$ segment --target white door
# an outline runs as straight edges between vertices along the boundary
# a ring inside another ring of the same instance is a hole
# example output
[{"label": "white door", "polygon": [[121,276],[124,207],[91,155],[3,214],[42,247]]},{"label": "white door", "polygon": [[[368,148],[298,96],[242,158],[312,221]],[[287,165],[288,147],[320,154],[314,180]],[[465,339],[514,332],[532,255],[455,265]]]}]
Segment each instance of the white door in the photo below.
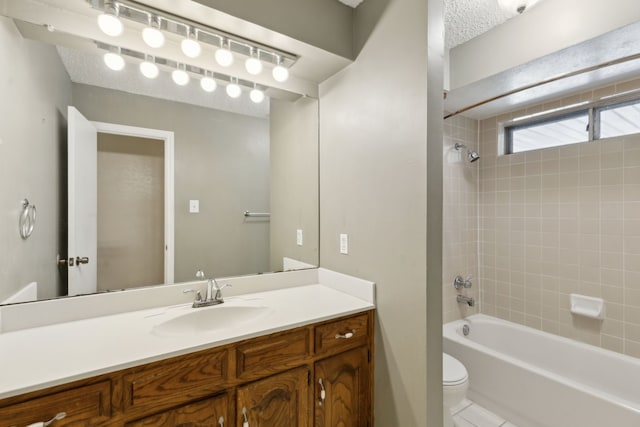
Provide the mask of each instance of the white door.
[{"label": "white door", "polygon": [[75,108],[69,105],[68,110],[68,257],[67,261],[68,269],[68,295],[74,295],[92,293],[97,291],[97,128]]}]

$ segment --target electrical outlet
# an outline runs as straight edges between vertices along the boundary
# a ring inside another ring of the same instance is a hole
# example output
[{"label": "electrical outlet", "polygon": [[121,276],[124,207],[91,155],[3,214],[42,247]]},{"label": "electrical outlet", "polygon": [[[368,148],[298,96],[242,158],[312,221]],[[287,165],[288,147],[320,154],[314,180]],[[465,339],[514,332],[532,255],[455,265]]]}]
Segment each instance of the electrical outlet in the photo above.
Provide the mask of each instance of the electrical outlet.
[{"label": "electrical outlet", "polygon": [[303,244],[303,230],[301,229],[297,229],[296,232],[296,242],[298,246],[302,246]]},{"label": "electrical outlet", "polygon": [[340,254],[348,254],[348,235],[346,234],[340,234],[339,238],[340,242]]},{"label": "electrical outlet", "polygon": [[199,200],[190,200],[189,203],[189,213],[199,213]]}]

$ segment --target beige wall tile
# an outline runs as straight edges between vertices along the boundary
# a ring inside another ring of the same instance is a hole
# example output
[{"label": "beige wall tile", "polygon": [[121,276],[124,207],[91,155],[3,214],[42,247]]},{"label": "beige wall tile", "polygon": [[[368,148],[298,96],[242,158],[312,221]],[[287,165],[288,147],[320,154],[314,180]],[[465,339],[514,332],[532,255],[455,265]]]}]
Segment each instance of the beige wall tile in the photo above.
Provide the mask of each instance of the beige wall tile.
[{"label": "beige wall tile", "polygon": [[[479,202],[479,268],[483,280],[492,285],[482,292],[483,312],[616,351],[640,357],[640,147],[640,136],[636,135],[498,157],[496,124],[502,117],[480,121],[479,144],[482,152],[478,186],[481,191]],[[569,312],[569,293],[579,293],[602,297],[606,302],[606,317],[604,321],[578,318]],[[568,104],[620,91],[640,88],[640,78],[548,103],[543,107]],[[542,106],[534,106],[526,111],[542,111]],[[506,116],[522,115],[524,110]]]}]

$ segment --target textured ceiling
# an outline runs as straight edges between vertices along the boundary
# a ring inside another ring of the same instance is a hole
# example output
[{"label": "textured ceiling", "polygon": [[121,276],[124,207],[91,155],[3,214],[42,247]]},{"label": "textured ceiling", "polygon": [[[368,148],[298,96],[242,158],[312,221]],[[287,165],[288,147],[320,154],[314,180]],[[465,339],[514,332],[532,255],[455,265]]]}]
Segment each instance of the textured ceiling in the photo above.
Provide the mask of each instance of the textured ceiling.
[{"label": "textured ceiling", "polygon": [[[513,13],[508,13],[498,7],[497,0],[444,0],[445,40],[445,47],[449,49],[465,42],[483,33],[513,17]],[[354,8],[363,2],[363,0],[337,0],[346,5]]]},{"label": "textured ceiling", "polygon": [[497,0],[444,0],[445,20],[445,46],[447,49],[452,48],[469,40],[479,35],[504,22],[513,16],[513,14],[508,13],[499,8]]}]

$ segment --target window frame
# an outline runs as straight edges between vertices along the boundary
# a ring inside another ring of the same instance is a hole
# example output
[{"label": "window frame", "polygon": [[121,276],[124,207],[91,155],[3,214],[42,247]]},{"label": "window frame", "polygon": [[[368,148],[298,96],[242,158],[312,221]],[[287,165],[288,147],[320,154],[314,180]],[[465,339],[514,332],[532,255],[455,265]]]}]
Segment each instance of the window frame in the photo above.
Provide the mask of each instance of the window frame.
[{"label": "window frame", "polygon": [[[528,116],[513,119],[500,124],[501,134],[503,139],[500,144],[504,155],[523,153],[548,148],[587,143],[602,139],[600,136],[601,112],[616,108],[634,104],[640,104],[640,88],[626,93],[606,97],[593,101],[584,102]],[[560,121],[585,114],[586,113],[588,117],[587,132],[587,140],[578,142],[563,144],[551,147],[543,147],[520,151],[513,153],[513,133],[519,129],[525,129],[549,123]],[[631,135],[637,133],[632,133],[624,135]]]}]

